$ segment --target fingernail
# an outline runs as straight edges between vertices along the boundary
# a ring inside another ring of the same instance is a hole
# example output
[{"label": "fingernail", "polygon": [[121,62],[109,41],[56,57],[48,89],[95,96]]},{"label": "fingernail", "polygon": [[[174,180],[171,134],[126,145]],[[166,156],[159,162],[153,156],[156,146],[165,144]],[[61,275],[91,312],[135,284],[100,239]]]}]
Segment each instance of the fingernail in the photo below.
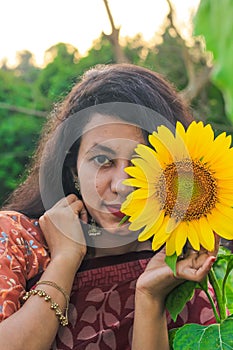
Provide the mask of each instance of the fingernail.
[{"label": "fingernail", "polygon": [[217,258],[214,256],[212,256],[210,261],[211,263],[211,265],[213,265]]}]

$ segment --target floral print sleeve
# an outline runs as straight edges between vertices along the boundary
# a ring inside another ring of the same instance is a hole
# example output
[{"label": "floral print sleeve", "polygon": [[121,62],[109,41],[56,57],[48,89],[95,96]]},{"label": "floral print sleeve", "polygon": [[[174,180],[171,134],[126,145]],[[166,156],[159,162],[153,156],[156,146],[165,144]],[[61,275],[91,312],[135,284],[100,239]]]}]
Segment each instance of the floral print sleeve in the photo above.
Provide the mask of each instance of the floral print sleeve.
[{"label": "floral print sleeve", "polygon": [[22,297],[25,293],[27,281],[45,269],[49,262],[49,258],[44,239],[37,220],[28,218],[23,214],[13,211],[1,211],[0,214],[0,321],[4,320],[20,308],[22,300]]}]

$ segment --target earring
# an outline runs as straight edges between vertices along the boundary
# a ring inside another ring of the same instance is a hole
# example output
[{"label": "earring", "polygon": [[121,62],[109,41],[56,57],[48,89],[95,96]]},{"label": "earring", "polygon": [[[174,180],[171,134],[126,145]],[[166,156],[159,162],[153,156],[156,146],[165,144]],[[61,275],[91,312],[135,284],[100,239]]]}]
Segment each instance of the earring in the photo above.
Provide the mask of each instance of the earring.
[{"label": "earring", "polygon": [[74,186],[77,191],[80,196],[81,194],[80,185],[78,177],[75,175],[73,177],[74,182]]},{"label": "earring", "polygon": [[92,217],[91,220],[90,226],[88,230],[88,235],[91,236],[97,236],[101,235],[101,229],[96,226],[96,223],[94,219]]}]

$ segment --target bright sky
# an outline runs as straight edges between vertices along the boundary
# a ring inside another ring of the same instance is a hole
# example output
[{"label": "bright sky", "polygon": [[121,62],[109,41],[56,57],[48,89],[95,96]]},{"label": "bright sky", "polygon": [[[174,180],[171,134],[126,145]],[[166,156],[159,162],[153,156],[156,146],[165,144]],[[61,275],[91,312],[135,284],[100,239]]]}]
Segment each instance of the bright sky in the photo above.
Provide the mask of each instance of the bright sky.
[{"label": "bright sky", "polygon": [[[28,50],[35,55],[37,64],[42,64],[45,50],[61,41],[67,43],[74,45],[82,55],[91,47],[93,40],[99,37],[101,32],[110,33],[110,25],[104,5],[103,0],[42,0],[38,1],[32,0],[1,0],[0,41],[0,61],[4,58],[8,58],[9,63],[14,64],[17,51]],[[149,41],[159,29],[167,13],[168,9],[166,0],[109,0],[109,4],[116,25],[121,25],[121,36],[128,36],[132,37],[140,31],[143,35],[144,39]],[[179,24],[187,29],[189,23],[190,13],[196,11],[200,0],[171,0],[175,8]]]}]

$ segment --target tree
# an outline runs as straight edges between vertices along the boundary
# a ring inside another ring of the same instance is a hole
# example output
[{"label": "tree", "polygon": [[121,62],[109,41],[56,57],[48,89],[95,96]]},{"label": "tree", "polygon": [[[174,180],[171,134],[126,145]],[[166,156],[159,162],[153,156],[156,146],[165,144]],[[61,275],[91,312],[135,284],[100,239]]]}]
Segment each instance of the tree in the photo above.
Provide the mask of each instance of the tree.
[{"label": "tree", "polygon": [[42,95],[52,102],[60,100],[61,97],[68,92],[74,83],[76,79],[77,73],[77,64],[79,57],[78,50],[70,44],[58,43],[47,50],[45,54],[45,61],[48,63],[42,71],[38,79],[37,84]]},{"label": "tree", "polygon": [[117,28],[115,25],[114,21],[108,2],[108,0],[103,0],[108,15],[112,30],[111,34],[107,35],[103,33],[103,34],[109,41],[112,44],[114,53],[115,61],[117,63],[129,63],[128,59],[124,52],[124,50],[121,45],[119,41],[120,29],[120,27]]}]

